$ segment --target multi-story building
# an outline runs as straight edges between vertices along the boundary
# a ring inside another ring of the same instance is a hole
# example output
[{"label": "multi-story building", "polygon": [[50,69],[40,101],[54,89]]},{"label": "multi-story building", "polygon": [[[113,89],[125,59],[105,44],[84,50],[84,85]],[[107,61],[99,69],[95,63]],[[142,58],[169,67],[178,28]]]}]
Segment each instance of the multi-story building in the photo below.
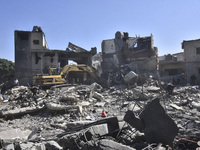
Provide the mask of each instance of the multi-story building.
[{"label": "multi-story building", "polygon": [[195,75],[197,79],[197,83],[198,82],[200,81],[200,39],[196,39],[198,40],[193,40],[183,41],[182,44],[182,49],[184,49],[185,61],[185,72],[187,79],[188,83],[189,82],[192,75]]}]

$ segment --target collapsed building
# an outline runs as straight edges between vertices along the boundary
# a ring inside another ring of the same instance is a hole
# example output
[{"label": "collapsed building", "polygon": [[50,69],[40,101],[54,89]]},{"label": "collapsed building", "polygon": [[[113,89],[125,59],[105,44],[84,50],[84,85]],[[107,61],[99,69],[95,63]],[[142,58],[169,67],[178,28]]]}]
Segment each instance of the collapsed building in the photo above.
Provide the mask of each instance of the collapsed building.
[{"label": "collapsed building", "polygon": [[121,32],[117,31],[114,39],[103,40],[102,43],[102,75],[104,79],[108,78],[108,73],[113,73],[114,75],[124,73],[126,74],[128,70],[133,71],[139,74],[151,75],[155,76],[158,70],[158,58],[157,47],[153,47],[153,35],[145,37],[129,37],[128,33],[126,32]]},{"label": "collapsed building", "polygon": [[44,32],[42,31],[41,27],[35,26],[34,26],[32,31],[21,31],[17,30],[14,32],[15,38],[15,77],[19,79],[21,85],[23,85],[28,84],[26,83],[32,84],[32,80],[35,75],[38,74],[44,74],[48,72],[48,68],[50,67],[52,68],[56,68],[60,67],[61,68],[68,64],[68,60],[72,60],[76,62],[78,64],[85,64],[91,66],[92,64],[92,59],[91,59],[94,54],[96,54],[96,48],[92,48],[88,51],[82,48],[71,43],[69,43],[68,48],[65,50],[53,50],[49,49],[46,41]]}]

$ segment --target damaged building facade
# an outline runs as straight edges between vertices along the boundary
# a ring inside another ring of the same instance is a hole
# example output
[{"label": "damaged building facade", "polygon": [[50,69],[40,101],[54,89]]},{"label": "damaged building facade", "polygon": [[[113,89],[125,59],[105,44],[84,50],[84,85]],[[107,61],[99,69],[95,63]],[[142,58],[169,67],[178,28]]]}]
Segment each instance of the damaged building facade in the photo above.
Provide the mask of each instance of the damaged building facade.
[{"label": "damaged building facade", "polygon": [[200,83],[200,39],[198,39],[196,40],[183,41],[182,44],[182,49],[184,49],[185,65],[185,72],[187,80],[187,82],[189,82],[192,75],[195,75],[196,79],[196,82],[199,83]]},{"label": "damaged building facade", "polygon": [[159,57],[159,71],[161,78],[162,81],[170,82],[177,79],[177,75],[180,74],[185,73],[185,59],[184,54],[182,51],[181,53],[171,54],[169,54],[162,56]]},{"label": "damaged building facade", "polygon": [[76,62],[78,64],[85,64],[91,66],[92,64],[92,59],[91,59],[94,54],[96,54],[96,48],[92,48],[91,51],[88,51],[71,43],[69,43],[68,48],[65,50],[51,50],[49,49],[46,41],[44,32],[42,31],[41,27],[35,26],[34,26],[32,31],[21,31],[17,30],[14,32],[15,38],[15,77],[19,79],[20,83],[20,84],[24,85],[28,83],[32,85],[32,78],[37,74],[44,74],[48,73],[48,69],[49,67],[54,68],[61,68],[68,64],[68,60],[72,60]]},{"label": "damaged building facade", "polygon": [[156,73],[158,69],[158,60],[157,47],[153,47],[153,35],[145,37],[129,37],[128,33],[126,32],[121,32],[117,31],[114,39],[103,40],[102,43],[102,74],[104,78],[107,78],[108,74],[111,73],[118,74],[122,73],[122,74],[127,71],[133,71],[140,74],[151,75],[156,75]]},{"label": "damaged building facade", "polygon": [[194,83],[192,84],[199,84],[200,82],[200,39],[196,39],[198,40],[193,40],[185,41],[185,39],[182,43],[182,50],[183,48],[184,52],[182,52],[174,54],[170,54],[162,56],[159,57],[159,70],[161,78],[161,80],[169,82],[173,82],[174,79],[176,81],[179,76],[179,75],[184,74],[186,82],[186,83],[191,84],[192,77],[194,79]]}]

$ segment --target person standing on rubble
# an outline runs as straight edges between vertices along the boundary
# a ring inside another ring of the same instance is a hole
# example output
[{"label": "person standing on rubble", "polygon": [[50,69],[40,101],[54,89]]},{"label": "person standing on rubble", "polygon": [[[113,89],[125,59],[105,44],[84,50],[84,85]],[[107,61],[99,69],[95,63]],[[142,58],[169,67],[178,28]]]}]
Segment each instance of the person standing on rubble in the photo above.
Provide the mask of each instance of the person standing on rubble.
[{"label": "person standing on rubble", "polygon": [[172,95],[173,93],[173,91],[175,87],[172,83],[168,83],[166,87],[166,92],[167,90],[168,94]]},{"label": "person standing on rubble", "polygon": [[4,94],[7,89],[8,83],[8,81],[4,82],[1,90],[1,94]]},{"label": "person standing on rubble", "polygon": [[19,86],[19,80],[16,78],[14,81],[14,86]]}]

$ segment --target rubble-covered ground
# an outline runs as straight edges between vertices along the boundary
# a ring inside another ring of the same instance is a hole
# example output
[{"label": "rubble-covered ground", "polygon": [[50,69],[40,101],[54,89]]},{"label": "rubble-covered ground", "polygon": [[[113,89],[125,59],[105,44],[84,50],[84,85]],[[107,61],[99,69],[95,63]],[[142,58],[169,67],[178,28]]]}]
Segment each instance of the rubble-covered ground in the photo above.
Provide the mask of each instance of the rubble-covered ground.
[{"label": "rubble-covered ground", "polygon": [[141,150],[151,150],[155,149],[160,150],[168,149],[183,150],[191,150],[197,148],[200,140],[200,95],[198,86],[188,86],[176,87],[172,95],[170,95],[153,80],[149,79],[143,86],[132,86],[119,85],[108,88],[102,88],[99,84],[95,83],[88,85],[65,85],[55,86],[50,89],[43,90],[36,87],[29,88],[24,86],[18,86],[6,91],[5,95],[0,95],[0,149],[30,150],[56,150],[67,149],[71,150],[84,149],[105,150],[109,149],[114,150],[120,149]]}]

